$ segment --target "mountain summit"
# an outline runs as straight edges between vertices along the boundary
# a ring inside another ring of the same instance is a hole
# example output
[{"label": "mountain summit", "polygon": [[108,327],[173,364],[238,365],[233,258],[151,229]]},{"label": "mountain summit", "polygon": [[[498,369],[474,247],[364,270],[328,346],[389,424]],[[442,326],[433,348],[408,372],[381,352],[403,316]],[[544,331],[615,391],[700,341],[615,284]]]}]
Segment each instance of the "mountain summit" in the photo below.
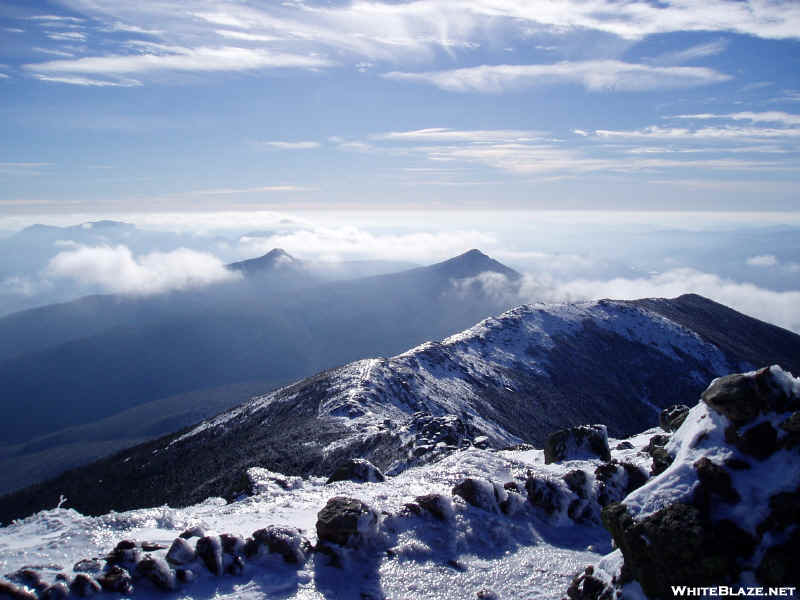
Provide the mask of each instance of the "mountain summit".
[{"label": "mountain summit", "polygon": [[274,248],[267,253],[260,257],[245,260],[232,263],[226,266],[230,269],[241,272],[246,275],[254,275],[260,273],[300,269],[304,263],[300,260],[292,256],[284,250],[280,248]]}]

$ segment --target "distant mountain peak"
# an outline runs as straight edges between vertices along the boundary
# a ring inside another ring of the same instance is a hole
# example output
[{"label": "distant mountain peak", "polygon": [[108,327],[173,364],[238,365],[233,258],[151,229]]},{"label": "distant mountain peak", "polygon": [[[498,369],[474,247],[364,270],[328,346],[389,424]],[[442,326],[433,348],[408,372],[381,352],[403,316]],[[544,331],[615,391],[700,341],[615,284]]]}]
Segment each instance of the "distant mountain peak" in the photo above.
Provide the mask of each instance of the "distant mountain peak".
[{"label": "distant mountain peak", "polygon": [[259,257],[229,264],[227,268],[243,272],[246,274],[255,274],[261,272],[266,272],[279,270],[287,268],[298,268],[303,265],[303,261],[294,257],[281,248],[275,248]]},{"label": "distant mountain peak", "polygon": [[446,271],[451,278],[458,278],[473,277],[486,272],[499,273],[513,280],[519,279],[521,276],[518,272],[506,266],[477,249],[471,249],[466,252],[444,261],[431,266],[430,268],[439,271]]}]

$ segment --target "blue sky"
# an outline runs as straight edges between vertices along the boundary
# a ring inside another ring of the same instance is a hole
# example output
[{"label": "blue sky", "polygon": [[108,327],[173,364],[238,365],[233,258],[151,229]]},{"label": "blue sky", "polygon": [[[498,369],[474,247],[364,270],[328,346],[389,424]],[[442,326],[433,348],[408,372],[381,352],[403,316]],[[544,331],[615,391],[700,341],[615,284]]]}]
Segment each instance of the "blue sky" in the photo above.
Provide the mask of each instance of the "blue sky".
[{"label": "blue sky", "polygon": [[3,2],[0,12],[0,214],[73,213],[105,215],[135,211],[207,211],[381,208],[672,210],[797,210],[800,172],[800,3],[763,0],[628,2],[605,0],[418,0],[414,2],[273,2],[64,0],[60,2]]}]

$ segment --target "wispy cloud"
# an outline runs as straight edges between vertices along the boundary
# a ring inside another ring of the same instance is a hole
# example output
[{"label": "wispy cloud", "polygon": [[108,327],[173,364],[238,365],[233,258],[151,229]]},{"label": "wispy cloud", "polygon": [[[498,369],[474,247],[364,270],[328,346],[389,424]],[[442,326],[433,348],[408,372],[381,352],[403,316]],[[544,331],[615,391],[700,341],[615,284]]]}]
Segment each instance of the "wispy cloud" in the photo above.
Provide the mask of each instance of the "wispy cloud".
[{"label": "wispy cloud", "polygon": [[720,54],[726,50],[729,44],[727,40],[722,39],[692,46],[683,50],[665,53],[652,58],[650,61],[654,64],[665,66],[678,65],[698,59]]},{"label": "wispy cloud", "polygon": [[71,60],[58,60],[22,65],[31,72],[49,75],[69,73],[88,75],[103,75],[113,77],[127,74],[160,71],[240,71],[267,68],[282,68],[289,67],[312,68],[329,66],[332,62],[320,57],[278,53],[262,49],[227,47],[218,48],[204,47],[192,48],[170,47],[168,51],[158,54],[150,53],[96,57],[87,57]]},{"label": "wispy cloud", "polygon": [[53,15],[49,14],[47,15],[38,15],[27,17],[30,20],[36,21],[57,22],[77,23],[81,23],[85,22],[85,19],[76,17],[60,15]]},{"label": "wispy cloud", "polygon": [[800,125],[800,115],[777,111],[768,111],[766,112],[743,112],[720,114],[707,113],[676,115],[668,118],[677,119],[704,120],[722,120],[747,121],[758,123],[779,123],[792,126],[796,125]]},{"label": "wispy cloud", "polygon": [[317,188],[307,186],[287,185],[274,185],[270,186],[264,186],[248,188],[227,188],[200,190],[191,191],[191,195],[224,195],[269,192],[306,192],[317,191]]},{"label": "wispy cloud", "polygon": [[74,57],[74,53],[69,52],[62,50],[51,49],[38,47],[34,47],[31,49],[37,52],[53,55],[55,56],[68,57]]},{"label": "wispy cloud", "polygon": [[60,41],[81,42],[86,40],[87,38],[86,34],[81,32],[73,31],[69,31],[67,32],[50,32],[46,34],[49,39]]},{"label": "wispy cloud", "polygon": [[299,150],[314,149],[320,147],[320,143],[315,141],[266,141],[260,143],[263,145],[278,149],[287,150]]},{"label": "wispy cloud", "polygon": [[240,31],[216,29],[215,32],[219,36],[227,38],[247,41],[258,42],[275,41],[281,39],[274,36],[244,32]]},{"label": "wispy cloud", "polygon": [[705,127],[698,129],[676,128],[653,126],[633,130],[596,130],[594,135],[609,139],[667,140],[748,140],[768,138],[800,138],[800,128],[787,129],[783,128],[733,127]]},{"label": "wispy cloud", "polygon": [[546,134],[541,132],[521,130],[456,130],[445,128],[429,128],[425,129],[377,134],[371,137],[376,140],[424,142],[460,141],[467,142],[496,142],[501,141],[510,143],[514,142],[529,141],[540,138]]},{"label": "wispy cloud", "polygon": [[42,81],[56,83],[94,87],[137,87],[142,85],[140,81],[134,79],[106,80],[95,79],[78,76],[58,76],[39,74],[34,74],[34,77]]},{"label": "wispy cloud", "polygon": [[775,255],[768,254],[766,255],[761,255],[753,256],[747,259],[746,264],[750,266],[765,267],[773,267],[777,265],[778,261]]},{"label": "wispy cloud", "polygon": [[612,60],[564,62],[552,64],[523,65],[487,65],[458,69],[415,73],[409,72],[391,72],[384,75],[388,79],[428,83],[447,91],[462,92],[500,93],[523,88],[527,86],[567,82],[579,84],[591,91],[608,91],[635,92],[693,87],[727,81],[732,77],[704,67],[664,67],[630,63]]}]

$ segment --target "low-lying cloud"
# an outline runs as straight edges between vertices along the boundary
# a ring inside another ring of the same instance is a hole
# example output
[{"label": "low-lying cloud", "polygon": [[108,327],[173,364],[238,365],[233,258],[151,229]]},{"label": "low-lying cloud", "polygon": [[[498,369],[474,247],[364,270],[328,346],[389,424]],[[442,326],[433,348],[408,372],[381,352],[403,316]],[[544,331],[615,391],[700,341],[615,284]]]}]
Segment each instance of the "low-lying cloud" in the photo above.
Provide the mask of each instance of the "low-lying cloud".
[{"label": "low-lying cloud", "polygon": [[458,283],[459,290],[480,284],[487,295],[496,298],[506,298],[508,303],[522,303],[543,302],[547,303],[574,302],[607,298],[611,299],[628,300],[652,297],[672,298],[689,293],[699,294],[748,315],[800,333],[800,291],[776,291],[760,287],[750,283],[741,283],[712,274],[689,268],[680,268],[641,278],[585,279],[557,280],[547,273],[531,275],[527,274],[518,282],[510,281],[504,276],[492,273],[485,273],[476,278]]},{"label": "low-lying cloud", "polygon": [[151,294],[200,287],[237,279],[240,275],[227,269],[219,259],[210,254],[182,248],[169,252],[153,252],[136,257],[126,245],[83,247],[59,253],[51,259],[45,271],[47,277],[68,279],[85,286],[99,287],[103,292],[126,294]]}]

